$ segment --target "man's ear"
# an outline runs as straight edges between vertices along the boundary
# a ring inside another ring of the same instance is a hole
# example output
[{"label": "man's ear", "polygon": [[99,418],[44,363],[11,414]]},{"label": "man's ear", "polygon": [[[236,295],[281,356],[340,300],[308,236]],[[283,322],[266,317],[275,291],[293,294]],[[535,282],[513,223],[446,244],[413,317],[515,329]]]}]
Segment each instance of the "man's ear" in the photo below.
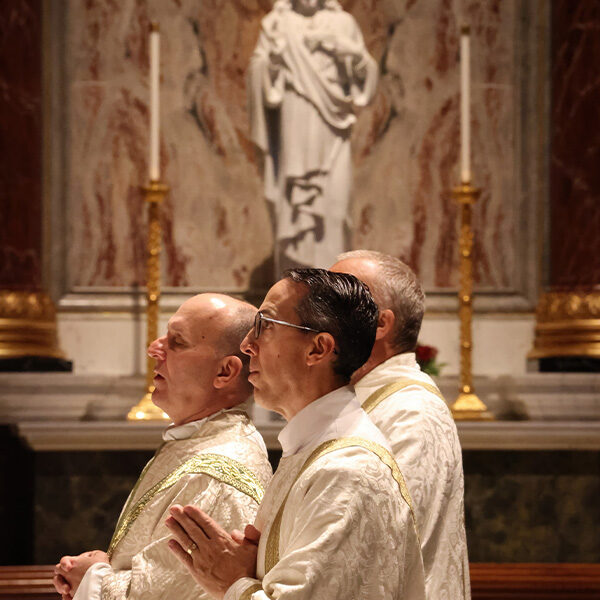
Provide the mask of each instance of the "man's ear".
[{"label": "man's ear", "polygon": [[313,341],[307,352],[306,359],[306,364],[309,366],[314,366],[322,361],[333,357],[335,353],[335,340],[331,334],[326,332],[319,332],[313,339]]},{"label": "man's ear", "polygon": [[239,357],[235,356],[225,356],[219,363],[217,373],[213,381],[213,386],[217,389],[221,389],[225,387],[235,380],[242,370],[242,363]]},{"label": "man's ear", "polygon": [[380,311],[378,319],[376,334],[376,340],[385,339],[391,332],[392,334],[395,324],[395,316],[392,310],[388,309],[384,309],[383,311]]}]

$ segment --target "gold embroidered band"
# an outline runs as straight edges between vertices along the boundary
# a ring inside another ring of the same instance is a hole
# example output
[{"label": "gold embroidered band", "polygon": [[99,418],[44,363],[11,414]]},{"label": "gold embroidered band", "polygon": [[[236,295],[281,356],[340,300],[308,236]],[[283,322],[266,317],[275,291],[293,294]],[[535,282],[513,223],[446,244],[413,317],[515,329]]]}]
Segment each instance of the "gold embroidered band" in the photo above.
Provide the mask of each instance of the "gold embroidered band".
[{"label": "gold embroidered band", "polygon": [[250,600],[252,595],[257,591],[261,590],[262,588],[261,584],[254,584],[250,586],[245,590],[244,591],[239,598],[239,600]]},{"label": "gold embroidered band", "polygon": [[443,400],[445,400],[439,390],[436,386],[418,380],[407,378],[399,378],[399,379],[378,389],[369,396],[362,405],[363,410],[368,413],[369,413],[379,405],[383,401],[396,392],[411,386],[418,386],[436,395]]},{"label": "gold embroidered band", "polygon": [[305,461],[285,497],[278,511],[270,529],[265,550],[265,573],[268,573],[279,560],[279,544],[282,516],[290,492],[292,488],[306,470],[317,460],[330,452],[349,447],[361,447],[374,453],[391,471],[392,476],[398,485],[401,496],[408,506],[416,531],[416,522],[411,498],[404,478],[392,455],[382,446],[369,440],[358,437],[347,437],[328,441],[318,446]]},{"label": "gold embroidered band", "polygon": [[129,504],[122,514],[116,528],[107,553],[110,559],[115,548],[127,533],[132,525],[148,504],[159,493],[171,487],[182,477],[189,474],[205,474],[221,482],[229,485],[253,499],[259,505],[264,494],[264,487],[251,470],[241,463],[231,458],[222,455],[206,453],[194,456],[185,462],[151,488],[129,510]]}]

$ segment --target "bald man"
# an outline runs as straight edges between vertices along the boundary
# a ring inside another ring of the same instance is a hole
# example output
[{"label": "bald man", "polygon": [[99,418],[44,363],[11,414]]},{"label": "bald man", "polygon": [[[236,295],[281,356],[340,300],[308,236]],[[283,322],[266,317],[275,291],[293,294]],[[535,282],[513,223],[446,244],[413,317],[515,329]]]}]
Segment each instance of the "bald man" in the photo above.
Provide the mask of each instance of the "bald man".
[{"label": "bald man", "polygon": [[209,598],[169,550],[166,544],[170,534],[164,523],[172,504],[192,504],[199,507],[227,530],[243,529],[246,524],[253,522],[265,488],[272,474],[263,440],[247,416],[245,402],[251,393],[251,387],[247,379],[249,358],[240,351],[240,343],[253,325],[257,309],[246,303],[221,294],[202,294],[185,301],[169,321],[166,335],[154,341],[149,348],[149,355],[156,359],[153,402],[170,416],[172,423],[163,434],[164,442],[142,472],[123,509],[107,553],[97,550],[73,557],[65,556],[56,567],[54,581],[57,590],[65,600],[92,600],[173,598],[178,600]]},{"label": "bald man", "polygon": [[464,521],[464,483],[460,442],[452,415],[433,380],[420,370],[414,355],[425,307],[425,294],[413,271],[399,259],[378,252],[357,250],[341,255],[330,270],[353,274],[368,285],[379,309],[376,338],[369,360],[351,376],[357,397],[365,411],[387,438],[397,463],[405,477],[414,505],[425,571],[427,598],[461,600],[470,598],[469,568]]}]

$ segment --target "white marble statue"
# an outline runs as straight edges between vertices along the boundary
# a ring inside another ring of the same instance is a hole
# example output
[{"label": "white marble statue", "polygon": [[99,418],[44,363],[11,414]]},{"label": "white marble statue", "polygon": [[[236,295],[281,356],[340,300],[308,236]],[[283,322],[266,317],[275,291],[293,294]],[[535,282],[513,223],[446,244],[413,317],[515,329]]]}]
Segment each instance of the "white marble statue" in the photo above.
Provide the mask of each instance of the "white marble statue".
[{"label": "white marble statue", "polygon": [[297,265],[326,266],[332,263],[340,252],[346,250],[349,231],[349,204],[352,185],[350,136],[356,109],[366,105],[374,95],[378,74],[377,64],[367,51],[359,28],[353,17],[342,9],[337,0],[276,0],[272,11],[263,18],[259,39],[250,62],[248,84],[251,138],[264,156],[265,195],[272,210],[275,226],[275,271]]}]

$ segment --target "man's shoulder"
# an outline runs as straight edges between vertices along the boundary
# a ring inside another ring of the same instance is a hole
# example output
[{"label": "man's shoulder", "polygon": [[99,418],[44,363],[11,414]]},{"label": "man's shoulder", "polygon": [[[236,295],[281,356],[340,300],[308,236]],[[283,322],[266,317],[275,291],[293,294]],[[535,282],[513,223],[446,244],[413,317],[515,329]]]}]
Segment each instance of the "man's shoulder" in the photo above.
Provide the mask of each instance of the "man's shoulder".
[{"label": "man's shoulder", "polygon": [[230,463],[232,468],[244,468],[249,470],[260,480],[263,485],[267,484],[272,474],[265,445],[260,434],[246,413],[242,411],[233,411],[223,413],[207,423],[206,427],[196,432],[186,453],[189,460],[193,461],[194,457],[204,457],[208,461],[212,457],[215,463]]},{"label": "man's shoulder", "polygon": [[392,475],[392,469],[393,457],[388,448],[370,439],[354,436],[339,438],[325,442],[313,450],[305,459],[298,478],[306,481],[320,479],[329,485],[336,484],[344,484],[351,480],[367,480],[371,478],[379,479],[382,473],[386,475]]},{"label": "man's shoulder", "polygon": [[436,383],[429,376],[418,369],[405,368],[401,371],[384,363],[378,367],[377,374],[380,385],[372,389],[369,397],[363,401],[363,407],[369,412],[383,405],[388,409],[395,409],[400,412],[420,412],[426,415],[432,411],[452,417],[447,404]]}]

